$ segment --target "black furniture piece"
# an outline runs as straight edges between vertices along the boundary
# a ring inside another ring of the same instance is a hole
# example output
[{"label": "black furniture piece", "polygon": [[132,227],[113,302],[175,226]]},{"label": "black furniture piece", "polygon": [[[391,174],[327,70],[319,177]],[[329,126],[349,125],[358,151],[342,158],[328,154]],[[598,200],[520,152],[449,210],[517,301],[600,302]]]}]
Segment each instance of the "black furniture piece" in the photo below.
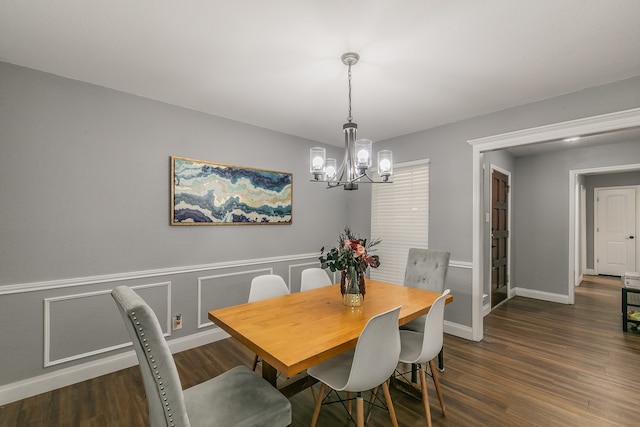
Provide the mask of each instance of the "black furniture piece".
[{"label": "black furniture piece", "polygon": [[640,288],[632,288],[622,287],[622,330],[627,333],[629,324],[631,323],[633,332],[640,332],[640,315],[632,317],[631,312],[640,312]]}]

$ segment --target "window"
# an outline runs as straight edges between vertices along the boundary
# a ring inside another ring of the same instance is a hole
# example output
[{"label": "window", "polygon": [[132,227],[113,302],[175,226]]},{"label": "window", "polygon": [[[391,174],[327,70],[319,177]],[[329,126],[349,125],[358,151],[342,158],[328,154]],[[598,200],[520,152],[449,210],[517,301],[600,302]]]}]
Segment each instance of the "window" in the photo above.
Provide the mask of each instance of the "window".
[{"label": "window", "polygon": [[403,284],[408,250],[413,247],[428,248],[429,177],[429,159],[415,161],[394,165],[393,184],[385,185],[373,185],[372,190],[371,217],[371,238],[379,238],[383,241],[376,246],[374,254],[379,256],[381,264],[378,269],[370,269],[370,275],[372,279],[399,284]]}]

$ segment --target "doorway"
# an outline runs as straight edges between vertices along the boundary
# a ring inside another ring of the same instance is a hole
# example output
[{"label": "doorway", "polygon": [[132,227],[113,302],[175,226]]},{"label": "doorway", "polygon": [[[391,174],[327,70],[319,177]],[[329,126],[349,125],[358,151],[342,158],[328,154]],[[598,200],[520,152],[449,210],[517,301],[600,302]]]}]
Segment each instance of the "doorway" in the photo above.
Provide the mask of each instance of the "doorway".
[{"label": "doorway", "polygon": [[594,217],[595,221],[594,238],[595,245],[594,252],[596,274],[602,275],[621,276],[626,272],[636,272],[636,267],[637,207],[637,187],[612,187],[608,188],[595,188]]},{"label": "doorway", "polygon": [[510,178],[507,171],[501,171],[492,165],[491,172],[491,289],[490,300],[492,309],[493,308],[508,298],[509,280],[509,245],[510,223],[509,202],[510,186],[509,182]]},{"label": "doorway", "polygon": [[[613,132],[640,126],[640,108],[627,110],[563,122],[470,140],[468,142],[472,147],[473,198],[472,202],[474,215],[472,244],[473,248],[472,299],[471,327],[470,338],[475,341],[483,340],[483,286],[484,268],[483,263],[485,246],[483,240],[483,228],[484,216],[481,197],[483,188],[482,182],[482,163],[483,153],[506,148],[526,145],[540,142],[557,140],[577,135],[594,134],[606,132]],[[575,225],[575,215],[580,205],[576,206],[575,199],[575,186],[577,177],[582,171],[570,171],[569,200],[569,243],[568,294],[565,303],[574,304],[575,269],[579,262],[579,256],[574,243],[576,238]],[[621,166],[625,169],[640,169],[640,164],[635,167]]]}]

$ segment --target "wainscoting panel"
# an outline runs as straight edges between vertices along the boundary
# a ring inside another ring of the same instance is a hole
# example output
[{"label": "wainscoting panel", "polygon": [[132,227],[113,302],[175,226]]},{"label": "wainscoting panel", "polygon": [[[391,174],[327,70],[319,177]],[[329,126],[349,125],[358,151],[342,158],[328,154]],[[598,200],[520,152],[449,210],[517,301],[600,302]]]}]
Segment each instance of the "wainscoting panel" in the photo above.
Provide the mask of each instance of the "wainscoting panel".
[{"label": "wainscoting panel", "polygon": [[198,278],[198,329],[215,325],[208,318],[208,311],[220,308],[246,303],[248,299],[250,289],[250,285],[253,278],[260,275],[273,274],[273,268],[262,269],[245,271],[201,277]]},{"label": "wainscoting panel", "polygon": [[320,267],[319,261],[312,261],[312,262],[293,264],[289,265],[289,278],[288,283],[291,293],[299,292],[301,287],[301,277],[302,271],[308,268],[316,267]]},{"label": "wainscoting panel", "polygon": [[[226,338],[227,334],[208,321],[207,312],[212,309],[247,302],[251,278],[261,274],[278,274],[284,278],[292,292],[299,292],[302,271],[306,268],[318,266],[318,252],[187,266],[132,272],[117,272],[107,275],[0,286],[0,323],[3,327],[0,343],[3,374],[0,378],[0,405],[130,366],[137,362],[121,318],[110,293],[115,286],[124,285],[131,287],[148,302],[156,314],[172,351],[180,351]],[[470,298],[471,263],[451,261],[447,283],[454,295],[454,305],[465,306]],[[471,324],[465,315],[456,317],[450,308],[445,314],[447,332],[466,337],[465,325]],[[183,314],[183,329],[171,331],[171,316]],[[329,273],[333,283],[339,281],[339,273]]]},{"label": "wainscoting panel", "polygon": [[[94,292],[80,293],[44,299],[44,366],[47,367],[107,352],[130,345],[130,340],[125,328],[113,328],[113,325],[122,325],[122,319],[108,290]],[[170,305],[171,283],[165,282],[155,284],[132,287],[151,307],[158,316],[164,332],[168,337],[170,329]]]}]

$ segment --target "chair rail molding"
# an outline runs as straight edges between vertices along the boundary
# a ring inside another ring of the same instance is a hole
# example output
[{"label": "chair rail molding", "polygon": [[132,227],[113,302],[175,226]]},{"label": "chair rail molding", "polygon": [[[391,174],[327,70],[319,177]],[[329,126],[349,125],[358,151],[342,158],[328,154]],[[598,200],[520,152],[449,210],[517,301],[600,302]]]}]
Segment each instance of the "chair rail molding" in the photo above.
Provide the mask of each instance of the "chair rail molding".
[{"label": "chair rail molding", "polygon": [[147,278],[177,274],[251,266],[317,258],[317,253],[288,255],[254,259],[229,261],[217,263],[147,270],[132,272],[74,278],[0,286],[0,295],[39,291],[78,286],[92,285],[105,283]]}]

